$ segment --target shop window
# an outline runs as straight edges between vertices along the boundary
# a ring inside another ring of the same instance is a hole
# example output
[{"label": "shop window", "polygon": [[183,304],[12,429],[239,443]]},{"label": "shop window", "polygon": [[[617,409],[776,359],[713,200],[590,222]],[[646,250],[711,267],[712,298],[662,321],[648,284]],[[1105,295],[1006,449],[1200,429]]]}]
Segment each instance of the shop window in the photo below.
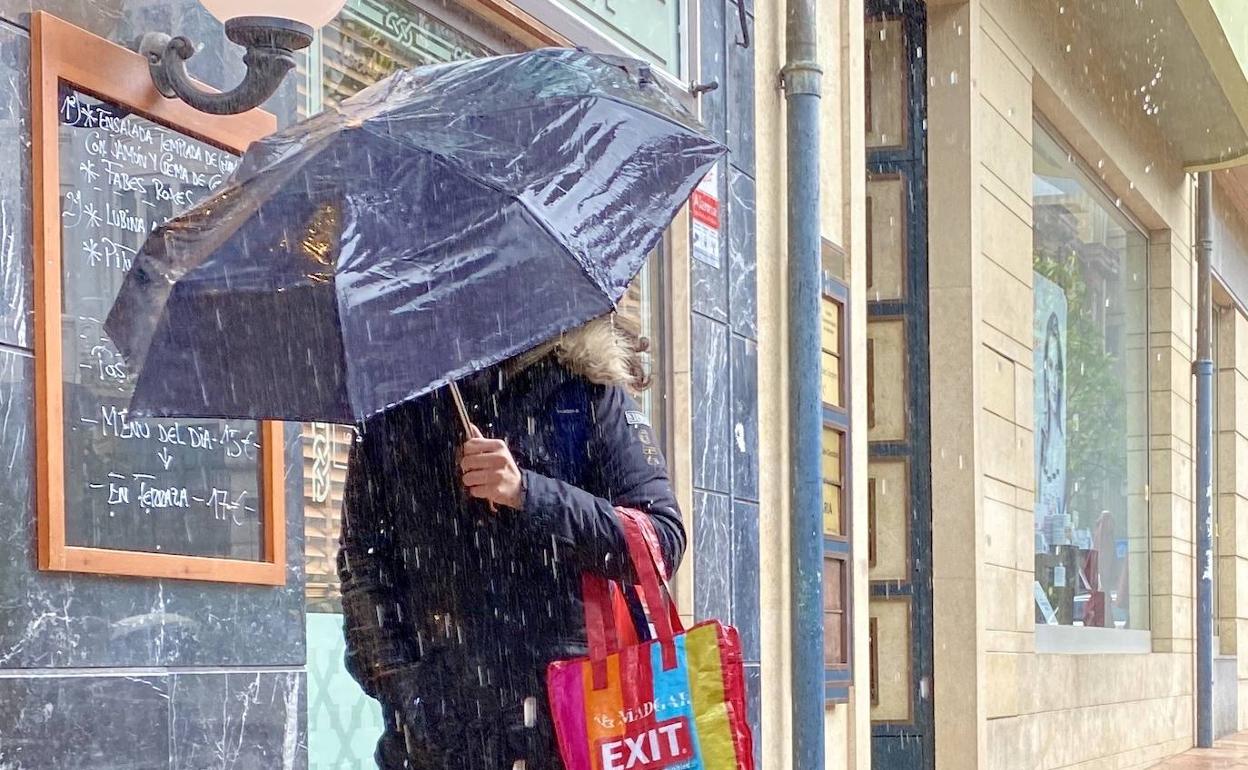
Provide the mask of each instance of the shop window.
[{"label": "shop window", "polygon": [[1147,237],[1101,188],[1080,162],[1043,124],[1035,125],[1033,194],[1035,490],[1035,614],[1036,624],[1135,629],[1148,628],[1149,552],[1148,504]]}]

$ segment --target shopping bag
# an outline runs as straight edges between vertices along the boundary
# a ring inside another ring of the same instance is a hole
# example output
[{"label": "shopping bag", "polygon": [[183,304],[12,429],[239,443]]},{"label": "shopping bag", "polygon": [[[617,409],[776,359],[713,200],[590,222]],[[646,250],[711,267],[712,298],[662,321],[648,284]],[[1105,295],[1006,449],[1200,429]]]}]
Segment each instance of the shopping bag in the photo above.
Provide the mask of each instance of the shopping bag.
[{"label": "shopping bag", "polygon": [[550,663],[547,674],[549,698],[561,759],[568,770],[754,770],[752,740],[747,719],[741,648],[736,630],[712,619],[685,631],[673,604],[656,535],[648,517],[636,511],[617,510],[652,632],[652,640],[634,644],[620,644],[610,585],[603,579],[585,574],[582,579],[590,653],[589,657]]}]

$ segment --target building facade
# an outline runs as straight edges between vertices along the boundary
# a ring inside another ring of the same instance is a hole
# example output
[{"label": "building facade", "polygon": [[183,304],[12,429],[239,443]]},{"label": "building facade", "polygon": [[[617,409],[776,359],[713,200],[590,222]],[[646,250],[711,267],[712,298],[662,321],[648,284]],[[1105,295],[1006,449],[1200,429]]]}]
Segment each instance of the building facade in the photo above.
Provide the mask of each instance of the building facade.
[{"label": "building facade", "polygon": [[[284,506],[280,520],[257,522],[247,536],[227,531],[221,553],[254,557],[265,532],[285,531],[273,585],[42,569],[39,555],[43,441],[36,426],[50,414],[36,387],[42,329],[61,328],[61,315],[41,304],[34,233],[37,163],[32,145],[31,55],[38,11],[128,50],[148,30],[186,35],[201,46],[188,64],[192,75],[214,88],[229,88],[243,76],[239,50],[226,42],[221,25],[197,2],[58,2],[0,7],[0,64],[4,69],[0,138],[10,149],[0,215],[4,255],[0,269],[0,446],[8,468],[0,505],[0,766],[26,768],[369,767],[381,714],[345,673],[335,558],[349,429],[321,423],[284,426],[279,468]],[[779,139],[774,108],[756,126],[756,91],[774,103],[776,67],[758,75],[758,50],[774,51],[781,5],[730,1],[605,3],[594,0],[353,0],[322,30],[277,94],[262,107],[281,126],[328,108],[400,68],[552,45],[580,45],[649,59],[665,82],[732,151],[703,188],[716,203],[717,217],[680,215],[623,304],[652,340],[654,385],[643,403],[662,438],[686,516],[691,544],[676,589],[685,620],[717,616],[741,631],[758,755],[767,764],[786,750],[783,663],[765,664],[767,655],[783,657],[775,639],[763,633],[763,585],[780,581],[785,569],[772,561],[782,510],[765,511],[764,495],[775,495],[779,468],[765,464],[759,409],[784,398],[760,377],[760,343],[777,335],[758,299],[759,177],[777,173],[771,156],[783,143],[759,147],[760,133]],[[109,522],[74,523],[91,498],[74,498],[65,488],[45,492],[62,503],[71,543],[98,545]],[[90,444],[121,475],[137,470],[109,440]],[[127,516],[128,494],[109,481],[105,517]],[[80,270],[68,261],[78,241],[65,229],[63,284],[71,293]],[[61,177],[61,193],[81,203],[80,180]],[[125,553],[161,547],[122,540],[111,544]],[[160,428],[144,423],[126,425],[127,436]],[[772,233],[784,211],[766,208]],[[833,700],[849,699],[844,676]],[[70,460],[67,480],[80,471]]]},{"label": "building facade", "polygon": [[[789,179],[785,132],[786,0],[348,0],[264,108],[279,126],[319,112],[403,67],[564,44],[643,57],[731,151],[701,188],[710,205],[680,214],[622,305],[651,337],[654,386],[642,400],[665,446],[691,540],[675,584],[684,619],[721,618],[741,630],[757,758],[765,770],[794,770],[794,635],[821,634],[826,768],[1142,768],[1195,743],[1198,429],[1195,418],[1197,171],[1213,170],[1214,365],[1214,706],[1218,734],[1248,727],[1248,656],[1237,649],[1248,615],[1248,527],[1237,520],[1248,496],[1248,297],[1248,177],[1234,166],[1248,151],[1245,19],[1232,2],[1085,4],[1046,0],[829,0],[817,4],[822,255],[823,622],[794,623],[789,396]],[[316,422],[282,428],[282,518],[244,525],[246,505],[213,501],[196,543],[246,561],[282,532],[282,559],[270,584],[41,569],[41,505],[61,498],[70,537],[99,547],[128,500],[109,478],[93,488],[87,461],[66,463],[65,475],[85,482],[77,493],[45,486],[40,334],[91,335],[91,321],[41,300],[49,256],[38,252],[39,115],[31,96],[33,14],[41,10],[126,49],[148,30],[186,34],[202,45],[189,64],[199,80],[226,89],[243,75],[238,53],[197,0],[0,3],[0,140],[9,150],[0,200],[0,440],[8,483],[0,487],[0,768],[368,768],[381,714],[345,673],[335,563],[349,429]],[[74,174],[59,180],[66,289],[123,252],[96,252],[76,233],[91,195]],[[104,428],[84,456],[111,474],[141,471]],[[99,355],[64,382],[84,389],[118,370]],[[145,428],[121,422],[105,427],[130,435]],[[65,113],[59,130],[83,128]]]},{"label": "building facade", "polygon": [[[934,699],[935,767],[1143,768],[1196,742],[1196,592],[1198,581],[1196,454],[1201,441],[1195,413],[1197,170],[1233,165],[1243,157],[1242,122],[1231,108],[1244,75],[1233,53],[1242,22],[1218,3],[1081,4],[986,0],[928,4],[926,11],[929,355],[932,633],[911,654],[931,645],[932,687],[913,691],[911,703]],[[1243,728],[1236,637],[1238,629],[1236,512],[1236,315],[1224,290],[1217,322],[1216,481],[1215,608],[1219,632],[1212,684],[1218,734]],[[1223,272],[1241,270],[1230,197],[1219,192],[1222,227],[1213,244]],[[1233,172],[1217,171],[1218,189],[1229,188]]]}]

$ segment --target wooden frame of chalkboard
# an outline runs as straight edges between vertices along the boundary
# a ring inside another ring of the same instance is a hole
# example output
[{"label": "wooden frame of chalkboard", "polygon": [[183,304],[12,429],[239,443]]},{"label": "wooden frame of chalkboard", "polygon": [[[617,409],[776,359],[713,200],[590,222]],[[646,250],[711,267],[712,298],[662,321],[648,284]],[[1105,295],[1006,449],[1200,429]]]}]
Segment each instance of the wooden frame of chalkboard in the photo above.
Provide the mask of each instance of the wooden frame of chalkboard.
[{"label": "wooden frame of chalkboard", "polygon": [[257,560],[198,556],[67,544],[62,317],[62,224],[58,93],[63,85],[197,141],[240,155],[251,142],[275,130],[275,116],[258,110],[231,116],[214,116],[197,111],[178,100],[164,98],[153,87],[146,58],[44,12],[33,13],[31,73],[34,207],[35,318],[38,550],[39,567],[44,570],[283,586],[286,580],[284,454],[283,426],[275,422],[260,423],[256,454],[261,558]]}]

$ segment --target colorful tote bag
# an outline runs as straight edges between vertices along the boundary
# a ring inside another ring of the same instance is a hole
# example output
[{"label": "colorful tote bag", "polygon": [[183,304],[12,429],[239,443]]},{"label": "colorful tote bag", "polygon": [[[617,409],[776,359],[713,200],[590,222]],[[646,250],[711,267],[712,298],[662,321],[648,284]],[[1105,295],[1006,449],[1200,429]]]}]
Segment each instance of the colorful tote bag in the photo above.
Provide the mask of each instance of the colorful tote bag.
[{"label": "colorful tote bag", "polygon": [[547,674],[549,697],[561,757],[568,770],[754,770],[752,739],[747,720],[741,648],[736,630],[712,619],[684,631],[665,581],[665,568],[650,518],[636,511],[617,509],[652,630],[650,641],[620,645],[617,630],[621,615],[613,610],[615,586],[600,578],[586,575],[583,580],[590,657],[551,663]]}]

